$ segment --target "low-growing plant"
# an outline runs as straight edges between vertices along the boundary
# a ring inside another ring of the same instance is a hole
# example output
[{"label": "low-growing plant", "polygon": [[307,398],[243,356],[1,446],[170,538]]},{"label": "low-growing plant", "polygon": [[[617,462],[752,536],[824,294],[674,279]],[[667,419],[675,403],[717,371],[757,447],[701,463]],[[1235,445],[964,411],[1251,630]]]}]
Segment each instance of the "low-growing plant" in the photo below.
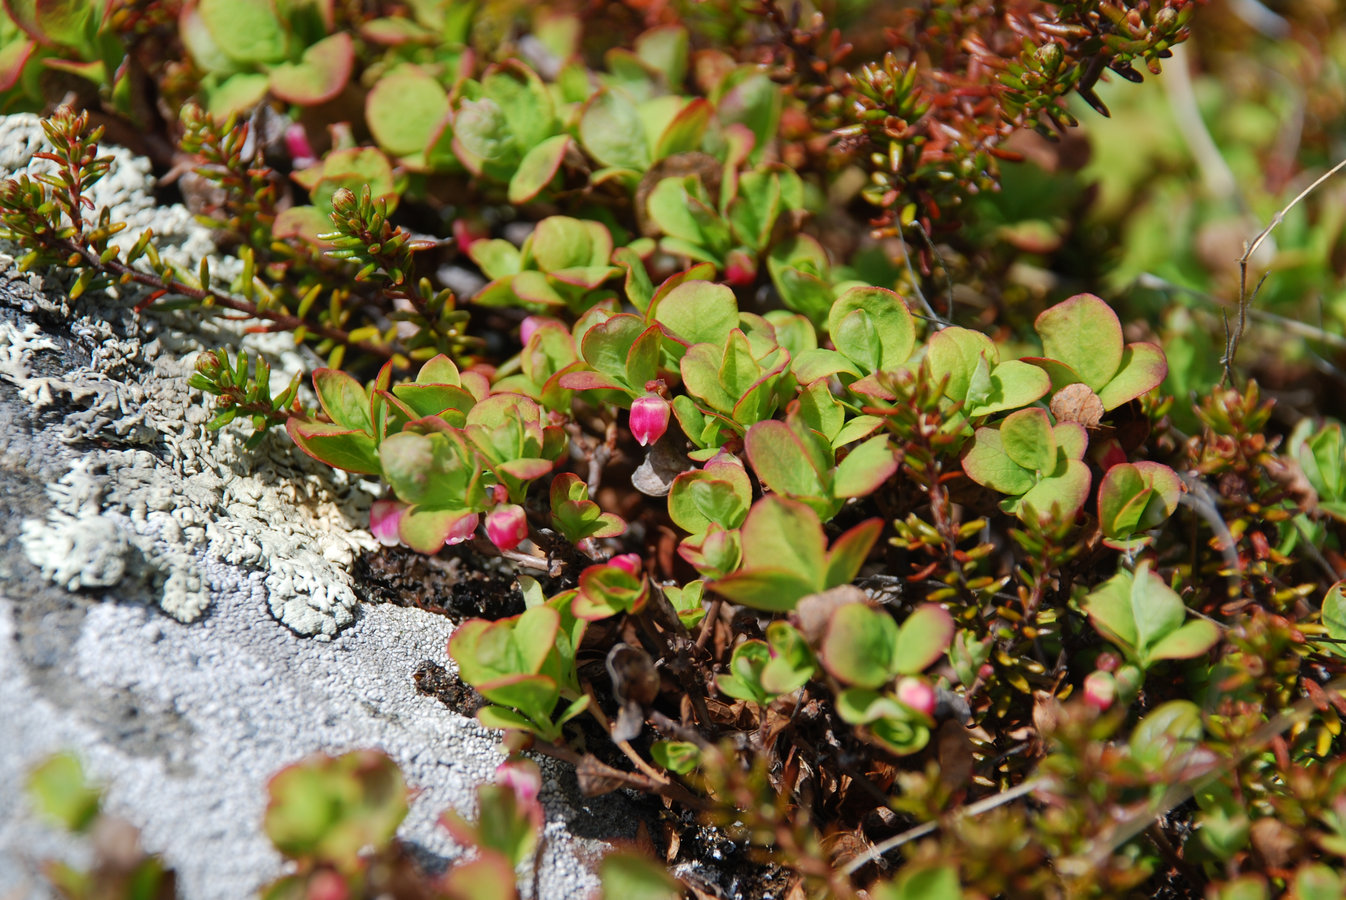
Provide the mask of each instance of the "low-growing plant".
[{"label": "low-growing plant", "polygon": [[[192,385],[219,398],[213,429],[247,417],[253,446],[276,424],[309,456],[382,484],[369,527],[384,544],[517,568],[525,612],[459,623],[447,648],[462,680],[485,699],[477,718],[511,742],[573,763],[586,793],[635,787],[712,823],[790,874],[784,892],[804,896],[1257,896],[1256,891],[1331,891],[1343,847],[1336,793],[1340,744],[1346,451],[1322,381],[1305,389],[1325,406],[1310,417],[1266,399],[1257,383],[1287,384],[1278,362],[1238,379],[1235,357],[1253,297],[1243,288],[1224,354],[1175,314],[1158,333],[1122,322],[1129,298],[1063,290],[1107,255],[1071,242],[1059,186],[1079,176],[1006,169],[1023,181],[989,197],[1011,132],[1058,132],[1075,123],[1069,93],[1100,110],[1103,73],[1135,81],[1190,34],[1194,3],[928,3],[909,8],[831,2],[789,13],[774,2],[628,3],[573,13],[423,2],[401,7],[251,4],[236,23],[204,0],[184,7],[174,33],[195,47],[180,67],[154,68],[154,90],[205,102],[181,116],[179,148],[218,191],[201,213],[238,251],[242,275],[228,283],[163,261],[150,234],[124,246],[109,212],[91,209],[87,189],[108,171],[86,113],[59,112],[47,125],[54,171],[12,178],[0,192],[0,221],[27,266],[73,270],[75,299],[115,282],[142,289],[144,310],[226,310],[310,344],[328,363],[300,381],[272,396],[267,361],[221,349],[200,355]],[[482,824],[450,826],[484,851],[471,877],[506,896],[537,835],[534,802],[495,788]],[[396,812],[353,802],[371,821],[303,845],[300,877],[360,869],[352,843]],[[284,127],[280,143],[212,111],[266,94]],[[609,889],[669,895],[667,878],[612,856]],[[363,796],[356,762],[326,772],[337,795]],[[1026,185],[1045,185],[1029,210],[1012,208]],[[946,303],[926,296],[943,278]]]}]

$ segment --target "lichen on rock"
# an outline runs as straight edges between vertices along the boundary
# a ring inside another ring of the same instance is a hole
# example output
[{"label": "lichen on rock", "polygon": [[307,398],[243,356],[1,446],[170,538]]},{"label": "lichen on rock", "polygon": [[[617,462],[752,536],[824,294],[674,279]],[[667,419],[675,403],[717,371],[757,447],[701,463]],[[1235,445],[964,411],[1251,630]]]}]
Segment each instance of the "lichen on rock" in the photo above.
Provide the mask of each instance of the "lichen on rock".
[{"label": "lichen on rock", "polygon": [[[244,435],[230,427],[213,434],[205,428],[213,413],[187,383],[196,351],[220,346],[243,347],[270,359],[278,378],[314,364],[301,358],[286,335],[245,335],[241,324],[191,311],[163,316],[135,313],[139,291],[114,287],[69,300],[56,278],[17,277],[15,261],[0,248],[0,268],[11,273],[0,293],[0,378],[13,384],[43,427],[54,429],[61,441],[84,451],[79,463],[46,490],[52,510],[24,521],[23,550],[44,576],[69,589],[107,590],[136,581],[148,587],[166,613],[184,622],[199,618],[210,605],[213,562],[263,570],[271,614],[297,633],[330,636],[353,621],[357,603],[347,572],[356,552],[376,544],[363,528],[370,499],[361,480],[311,461],[280,435],[271,435],[256,451],[244,450]],[[113,219],[129,225],[116,239],[127,247],[151,226],[162,257],[189,272],[208,254],[212,270],[229,279],[242,267],[239,259],[218,253],[209,233],[182,205],[158,206],[148,162],[111,146],[112,167],[88,193],[97,207],[110,207]],[[34,173],[51,164],[32,156],[44,145],[38,118],[21,114],[0,119],[0,178],[25,168]],[[39,330],[33,318],[61,323]]]}]

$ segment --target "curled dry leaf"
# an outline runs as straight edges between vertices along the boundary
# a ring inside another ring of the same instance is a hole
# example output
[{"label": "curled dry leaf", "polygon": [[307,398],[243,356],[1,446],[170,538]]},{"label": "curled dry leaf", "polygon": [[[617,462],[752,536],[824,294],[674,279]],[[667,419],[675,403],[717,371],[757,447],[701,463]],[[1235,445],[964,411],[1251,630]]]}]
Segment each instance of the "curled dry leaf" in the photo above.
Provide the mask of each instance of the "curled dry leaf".
[{"label": "curled dry leaf", "polygon": [[1058,422],[1070,422],[1077,423],[1087,428],[1098,427],[1105,412],[1102,401],[1092,389],[1083,383],[1074,383],[1063,387],[1054,394],[1050,402],[1050,410]]}]

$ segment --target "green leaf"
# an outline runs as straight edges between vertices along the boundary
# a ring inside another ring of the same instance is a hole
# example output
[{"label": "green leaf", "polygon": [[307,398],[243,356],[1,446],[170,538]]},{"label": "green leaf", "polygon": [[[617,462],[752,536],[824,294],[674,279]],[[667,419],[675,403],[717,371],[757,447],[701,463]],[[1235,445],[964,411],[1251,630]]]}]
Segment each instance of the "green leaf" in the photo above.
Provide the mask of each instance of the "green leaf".
[{"label": "green leaf", "polygon": [[1012,461],[1026,470],[1044,475],[1051,475],[1057,467],[1057,447],[1050,420],[1045,410],[1035,407],[1018,411],[1007,416],[1000,425],[1000,435],[1004,453]]},{"label": "green leaf", "polygon": [[499,705],[514,708],[537,723],[549,722],[551,713],[559,696],[559,690],[553,679],[544,675],[514,674],[475,685],[478,692],[488,700]]},{"label": "green leaf", "polygon": [[585,106],[579,121],[579,135],[585,149],[604,166],[634,169],[642,172],[649,167],[651,160],[649,144],[636,106],[623,91],[606,89],[594,96]]},{"label": "green leaf", "polygon": [[774,82],[756,66],[745,66],[729,74],[722,84],[729,88],[717,101],[717,117],[724,124],[742,123],[750,129],[756,139],[750,157],[754,162],[760,159],[772,140],[776,138],[783,104],[781,87]]},{"label": "green leaf", "polygon": [[800,436],[785,423],[778,420],[770,419],[754,424],[746,433],[744,444],[750,465],[760,480],[774,491],[794,497],[821,498],[829,495],[822,473],[814,465]]},{"label": "green leaf", "polygon": [[1126,346],[1116,375],[1101,389],[1096,389],[1106,411],[1110,410],[1159,386],[1167,375],[1168,367],[1163,351],[1154,343],[1133,343]]},{"label": "green leaf", "polygon": [[711,120],[713,108],[705,98],[695,98],[685,104],[665,126],[655,139],[652,160],[659,160],[677,154],[698,150]]},{"label": "green leaf", "polygon": [[1036,483],[1032,473],[1011,459],[1005,450],[1000,431],[992,428],[977,428],[971,444],[962,459],[962,465],[967,475],[977,483],[1007,495],[1018,496],[1027,493]]},{"label": "green leaf", "polygon": [[1010,360],[988,369],[985,383],[979,386],[975,399],[969,394],[969,403],[965,411],[967,415],[978,417],[1027,406],[1043,397],[1051,388],[1051,379],[1041,368],[1018,360]]},{"label": "green leaf", "polygon": [[1219,641],[1221,634],[1219,628],[1213,623],[1204,619],[1196,619],[1186,623],[1153,644],[1147,655],[1148,660],[1175,659],[1193,658],[1204,654]]},{"label": "green leaf", "polygon": [[770,659],[771,652],[766,642],[759,640],[746,640],[737,645],[732,653],[728,673],[717,677],[716,684],[720,691],[728,696],[758,704],[767,704],[772,698],[760,683],[761,672]]},{"label": "green leaf", "polygon": [[1152,710],[1136,724],[1129,741],[1132,758],[1156,775],[1164,775],[1173,764],[1195,752],[1203,732],[1201,712],[1195,703],[1185,700],[1172,700]]},{"label": "green leaf", "polygon": [[942,656],[952,643],[955,627],[953,619],[944,608],[935,604],[927,603],[916,608],[901,625],[897,638],[892,667],[893,674],[916,674],[927,668]]},{"label": "green leaf", "polygon": [[563,134],[554,136],[536,145],[525,154],[509,183],[508,192],[509,203],[517,205],[529,202],[552,182],[573,142],[569,136]]},{"label": "green leaf", "polygon": [[1346,599],[1343,595],[1343,586],[1346,582],[1339,581],[1330,588],[1322,602],[1321,619],[1329,637],[1339,642],[1325,645],[1339,655],[1346,656]]},{"label": "green leaf", "polygon": [[681,775],[687,775],[694,771],[700,763],[701,753],[700,748],[694,743],[682,741],[655,741],[650,748],[651,756],[656,764],[668,770]]},{"label": "green leaf", "polygon": [[490,66],[482,77],[481,87],[483,95],[496,103],[505,117],[511,150],[520,156],[527,150],[538,146],[552,138],[557,126],[551,95],[538,75],[521,62],[510,60]]},{"label": "green leaf", "polygon": [[[907,361],[915,345],[915,331],[914,322],[904,302],[894,291],[876,287],[853,287],[845,292],[832,304],[828,314],[828,330],[837,349],[870,372],[895,369]],[[868,335],[875,336],[872,343]],[[874,353],[876,343],[878,352]]]},{"label": "green leaf", "polygon": [[1048,309],[1038,316],[1035,326],[1044,344],[1044,356],[1070,366],[1086,385],[1098,393],[1116,375],[1123,361],[1124,344],[1121,326],[1117,316],[1105,302],[1091,294],[1078,294]]},{"label": "green leaf", "polygon": [[1101,635],[1134,655],[1139,647],[1139,637],[1131,607],[1131,597],[1133,576],[1123,569],[1086,596],[1081,606],[1095,628]]},{"label": "green leaf", "polygon": [[542,272],[555,273],[564,270],[606,266],[612,253],[612,239],[607,229],[599,223],[562,216],[550,216],[538,223],[531,238],[531,254]]},{"label": "green leaf", "polygon": [[845,408],[838,402],[831,392],[827,379],[819,378],[801,390],[798,398],[799,404],[798,414],[801,421],[811,429],[818,432],[836,445],[835,440],[846,422]]},{"label": "green leaf", "polygon": [[409,810],[407,786],[396,763],[380,750],[358,750],[335,757],[319,754],[281,770],[268,783],[269,798],[263,823],[264,830],[277,849],[290,858],[312,858],[330,865],[341,865],[368,847],[380,851],[390,846],[396,831]]},{"label": "green leaf", "polygon": [[805,384],[812,383],[839,373],[845,373],[859,379],[863,373],[848,358],[835,351],[816,347],[807,350],[795,357],[792,364],[792,369],[798,381]]},{"label": "green leaf", "polygon": [[772,697],[790,693],[801,687],[812,677],[816,670],[815,660],[806,640],[800,632],[786,622],[774,621],[767,626],[766,635],[771,654],[761,669],[759,682],[764,690]]},{"label": "green leaf", "polygon": [[1304,863],[1296,870],[1294,881],[1294,893],[1298,900],[1336,900],[1346,894],[1346,886],[1343,882],[1342,875],[1323,863]]},{"label": "green leaf", "polygon": [[831,492],[833,496],[845,498],[865,496],[875,491],[897,471],[898,462],[887,436],[880,435],[868,440],[851,450],[837,466],[833,475]]},{"label": "green leaf", "polygon": [[[489,729],[516,730],[534,734],[547,741],[551,736],[550,730],[541,726],[528,717],[505,707],[487,705],[478,710],[477,719],[482,726]],[[450,874],[462,871],[462,865],[454,867]],[[503,883],[508,884],[513,883],[513,874],[511,870],[509,880]],[[502,860],[502,864],[508,869],[508,862]],[[502,895],[488,894],[492,897]]]},{"label": "green leaf", "polygon": [[270,84],[268,75],[255,72],[240,72],[230,75],[217,83],[204,83],[202,89],[205,95],[207,111],[218,120],[222,120],[233,114],[246,111],[258,105],[265,96]]},{"label": "green leaf", "polygon": [[100,814],[101,795],[99,790],[88,783],[82,765],[77,757],[70,753],[59,753],[49,757],[30,772],[27,781],[27,790],[37,811],[43,816],[59,823],[68,831],[82,833],[91,827]]},{"label": "green leaf", "polygon": [[1169,517],[1176,508],[1181,491],[1181,480],[1173,470],[1159,463],[1142,462],[1135,464],[1123,463],[1110,468],[1100,483],[1098,498],[1100,526],[1106,539],[1110,541],[1125,541],[1135,533],[1156,527]]},{"label": "green leaf", "polygon": [[270,71],[270,90],[276,97],[287,102],[302,105],[318,105],[334,99],[346,86],[350,78],[354,59],[352,38],[349,33],[339,32],[306,48],[299,63],[283,63]]},{"label": "green leaf", "polygon": [[999,362],[998,351],[989,337],[981,333],[957,326],[950,326],[931,335],[927,343],[926,361],[935,382],[948,377],[943,394],[956,402],[966,400],[973,375],[980,359],[984,358],[993,365]]},{"label": "green leaf", "polygon": [[448,97],[440,83],[420,68],[413,65],[402,65],[381,76],[367,95],[365,107],[366,120],[371,133],[382,148],[395,157],[409,156],[425,151],[434,131],[450,110]]},{"label": "green leaf", "polygon": [[664,327],[679,340],[689,345],[705,343],[721,348],[739,323],[739,311],[733,290],[726,285],[697,280],[690,280],[679,284],[662,296],[657,297],[652,307],[654,320]]},{"label": "green leaf", "polygon": [[470,510],[460,509],[428,509],[420,506],[416,506],[404,512],[399,521],[399,538],[408,546],[419,553],[433,555],[439,552],[455,529],[464,519],[473,514]]},{"label": "green leaf", "polygon": [[469,256],[488,278],[497,279],[517,274],[521,271],[521,254],[514,245],[502,239],[487,239],[473,242],[468,251]]},{"label": "green leaf", "polygon": [[[315,206],[325,214],[331,211],[333,194],[340,188],[347,188],[358,196],[367,185],[375,202],[388,201],[390,210],[396,207],[397,192],[390,162],[385,154],[372,147],[330,151],[324,159],[316,181],[311,189],[311,198]],[[329,218],[325,231],[332,231]]]},{"label": "green leaf", "polygon": [[820,650],[822,663],[829,673],[846,684],[873,689],[881,687],[893,678],[899,633],[898,626],[887,613],[872,609],[862,602],[844,604],[832,613]]},{"label": "green leaf", "polygon": [[286,54],[287,44],[284,29],[276,14],[271,0],[200,0],[197,7],[200,16],[215,42],[226,55],[240,63],[274,63],[283,60]]},{"label": "green leaf", "polygon": [[651,221],[665,235],[688,243],[697,248],[708,246],[708,240],[701,227],[699,219],[690,208],[693,199],[704,200],[704,192],[699,177],[695,175],[678,176],[660,179],[646,198],[646,211]]},{"label": "green leaf", "polygon": [[780,177],[775,171],[755,170],[744,173],[739,180],[739,194],[730,200],[726,213],[734,235],[738,241],[756,252],[761,252],[768,244],[782,205]]},{"label": "green leaf", "polygon": [[362,386],[350,375],[340,370],[320,368],[313,373],[314,387],[323,410],[333,422],[347,430],[360,430],[372,435],[373,427],[369,416],[370,398]]},{"label": "green leaf", "polygon": [[1186,608],[1178,594],[1169,587],[1158,574],[1152,571],[1149,560],[1145,560],[1138,565],[1133,580],[1131,591],[1131,610],[1135,621],[1138,646],[1146,651],[1179,628],[1186,616]]},{"label": "green leaf", "polygon": [[654,293],[653,285],[643,262],[630,246],[616,248],[612,256],[612,262],[626,272],[624,288],[628,300],[642,315],[647,312]]},{"label": "green leaf", "polygon": [[639,853],[617,851],[606,854],[599,868],[603,900],[679,900],[683,895],[682,888],[668,873],[663,866]]},{"label": "green leaf", "polygon": [[742,569],[724,578],[714,581],[709,587],[732,601],[749,607],[772,612],[786,612],[794,609],[800,599],[819,590],[814,580],[793,570],[780,567],[756,567],[750,570]]},{"label": "green leaf", "polygon": [[870,892],[874,900],[962,900],[963,894],[956,868],[951,865],[930,866],[913,864],[904,868],[893,882],[879,885]]},{"label": "green leaf", "polygon": [[1013,505],[1015,514],[1022,519],[1030,514],[1042,521],[1058,522],[1074,519],[1088,498],[1092,478],[1088,465],[1076,459],[1066,459],[1064,468],[1051,477],[1042,479]]},{"label": "green leaf", "polygon": [[883,520],[874,518],[860,523],[838,537],[833,543],[828,555],[828,563],[823,589],[849,583],[855,578],[882,530]]},{"label": "green leaf", "polygon": [[373,438],[362,430],[352,430],[337,424],[313,422],[303,422],[295,418],[289,418],[286,423],[287,432],[302,451],[316,459],[334,467],[361,474],[381,474],[382,468]]},{"label": "green leaf", "polygon": [[679,93],[688,68],[689,46],[690,42],[688,30],[680,25],[663,25],[645,31],[636,37],[634,47],[637,57],[653,71],[661,74],[667,87],[674,93]]},{"label": "green leaf", "polygon": [[[633,391],[643,391],[645,382],[634,384],[628,382],[628,358],[647,330],[645,321],[638,316],[623,313],[613,316],[589,329],[585,334],[580,345],[580,355],[591,367],[615,383]],[[648,362],[637,366],[649,369]],[[652,373],[647,375],[646,380],[653,377]]]}]

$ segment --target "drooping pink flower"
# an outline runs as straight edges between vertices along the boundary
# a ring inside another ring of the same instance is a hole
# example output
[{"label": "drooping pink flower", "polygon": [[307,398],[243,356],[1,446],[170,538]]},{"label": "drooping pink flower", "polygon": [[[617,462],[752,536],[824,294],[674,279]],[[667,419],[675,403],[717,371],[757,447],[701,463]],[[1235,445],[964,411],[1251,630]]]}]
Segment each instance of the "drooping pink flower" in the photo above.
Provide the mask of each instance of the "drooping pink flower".
[{"label": "drooping pink flower", "polygon": [[923,679],[909,676],[901,679],[897,685],[896,694],[898,700],[914,710],[926,716],[933,715],[936,703],[935,689]]},{"label": "drooping pink flower", "polygon": [[516,504],[507,504],[496,508],[486,518],[486,530],[489,540],[501,551],[510,551],[517,547],[528,535],[528,525],[525,512],[522,507]]},{"label": "drooping pink flower", "polygon": [[627,553],[615,556],[608,560],[608,563],[625,571],[632,575],[637,577],[641,574],[642,566],[642,561],[640,555],[636,553]]},{"label": "drooping pink flower", "polygon": [[370,530],[382,545],[391,547],[400,544],[399,529],[400,521],[407,504],[394,500],[380,500],[373,503],[370,510]]},{"label": "drooping pink flower", "polygon": [[648,394],[633,401],[629,420],[631,432],[641,446],[647,446],[659,440],[666,431],[670,416],[671,408],[668,402],[657,395]]},{"label": "drooping pink flower", "polygon": [[1111,672],[1096,670],[1085,678],[1083,686],[1083,695],[1086,702],[1101,711],[1105,711],[1111,707],[1115,701],[1117,688],[1116,680]]}]

